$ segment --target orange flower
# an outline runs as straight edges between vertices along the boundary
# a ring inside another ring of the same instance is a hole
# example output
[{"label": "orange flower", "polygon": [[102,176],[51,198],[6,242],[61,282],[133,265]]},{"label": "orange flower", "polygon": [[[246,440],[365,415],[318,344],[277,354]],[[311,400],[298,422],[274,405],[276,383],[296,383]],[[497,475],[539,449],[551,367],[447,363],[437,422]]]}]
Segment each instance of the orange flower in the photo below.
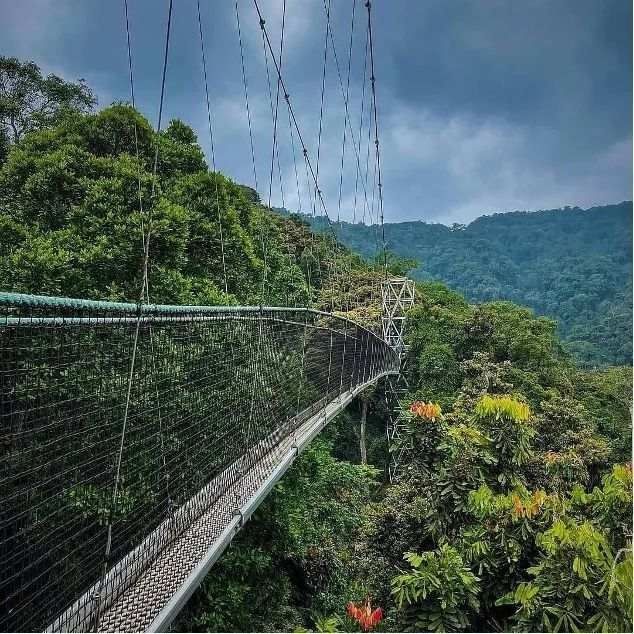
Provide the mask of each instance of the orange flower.
[{"label": "orange flower", "polygon": [[441,415],[441,409],[439,405],[430,402],[426,403],[423,401],[414,401],[410,406],[409,411],[416,416],[422,418],[430,420],[433,422]]},{"label": "orange flower", "polygon": [[382,610],[380,607],[372,610],[370,600],[368,597],[364,604],[356,604],[352,602],[348,603],[347,608],[348,615],[358,623],[364,632],[369,632],[382,620],[383,616]]}]

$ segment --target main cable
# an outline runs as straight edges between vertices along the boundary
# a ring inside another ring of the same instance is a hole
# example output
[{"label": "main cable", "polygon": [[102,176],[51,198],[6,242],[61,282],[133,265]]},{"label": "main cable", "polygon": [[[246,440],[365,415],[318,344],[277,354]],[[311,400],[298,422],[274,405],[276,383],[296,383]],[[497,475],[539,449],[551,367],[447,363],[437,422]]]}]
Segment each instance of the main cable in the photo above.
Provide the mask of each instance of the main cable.
[{"label": "main cable", "polygon": [[[365,103],[365,94],[367,70],[368,52],[369,44],[366,30],[366,35],[363,70],[362,77],[361,98],[360,117],[359,126],[358,147],[357,151],[360,155],[363,132],[363,123]],[[353,208],[353,224],[356,220],[357,199],[359,179],[361,175],[360,170],[357,168],[355,180],[355,184]],[[366,179],[366,187],[367,185],[367,177]],[[366,206],[367,204],[367,197],[366,199]]]},{"label": "main cable", "polygon": [[[314,214],[317,201],[318,180],[319,176],[320,164],[321,142],[323,126],[323,117],[325,94],[325,84],[327,67],[328,39],[328,29],[326,29],[324,48],[322,72],[321,92],[320,97],[320,107],[317,145],[316,164],[316,175],[315,190],[313,206],[313,212]],[[329,19],[331,0],[326,0],[328,1],[326,12]]]},{"label": "main cable", "polygon": [[[343,183],[347,134],[346,122],[344,121],[342,137],[342,144],[340,170],[338,203],[337,214],[337,228],[341,231],[341,211],[343,187]],[[356,0],[353,0],[351,18],[347,71],[346,92],[345,100],[349,101],[349,95],[351,72],[354,32]],[[345,281],[342,273],[341,284],[341,292],[344,293],[344,300],[342,303],[345,307],[348,313],[350,309],[350,298],[345,288]],[[348,275],[350,278],[351,266],[348,262]],[[344,344],[344,359],[345,357],[345,342]]]},{"label": "main cable", "polygon": [[289,92],[286,85],[279,65],[276,59],[268,32],[258,0],[253,0],[255,8],[262,26],[268,48],[271,54],[277,75],[281,85],[293,125],[296,131],[298,140],[301,146],[306,166],[312,180],[315,190],[317,198],[324,213],[328,228],[336,242],[336,234],[331,220],[329,216],[322,192],[319,186],[318,176],[308,154],[307,147],[293,107],[291,101]]},{"label": "main cable", "polygon": [[[349,98],[350,81],[353,44],[354,28],[356,4],[357,0],[353,0],[350,33],[348,55],[347,73],[346,92],[345,101],[348,102]],[[339,195],[338,200],[338,207],[337,222],[340,222],[340,216],[342,199],[343,179],[345,157],[346,141],[347,137],[346,133],[347,131],[346,122],[344,121],[342,140],[341,165],[340,170]]]},{"label": "main cable", "polygon": [[[320,107],[318,133],[316,165],[316,179],[319,179],[322,137],[323,133],[323,122],[325,98],[325,93],[328,56],[328,39],[330,19],[331,0],[327,0],[326,15],[326,29],[324,39],[324,48],[320,102]],[[337,239],[336,230],[331,226],[333,235],[332,240],[332,263],[333,269],[332,273],[333,283],[336,284],[337,276],[337,258],[336,247]],[[334,292],[331,292],[331,312],[334,312]],[[317,187],[316,183],[315,190],[315,196],[313,210],[313,214],[315,214]],[[323,289],[323,279],[321,282]],[[327,243],[327,236],[325,238]]]},{"label": "main cable", "polygon": [[[268,196],[267,200],[269,209],[271,208],[272,196],[272,189],[275,166],[275,160],[277,156],[278,175],[280,182],[280,192],[282,199],[282,206],[285,206],[284,199],[284,195],[281,178],[281,174],[279,158],[279,153],[277,150],[277,129],[278,115],[279,93],[279,78],[277,81],[277,99],[274,107],[272,93],[268,57],[268,53],[263,30],[262,32],[263,21],[259,21],[262,35],[262,42],[265,64],[270,109],[271,113],[273,134]],[[282,58],[285,14],[285,2],[284,4],[284,15],[282,19],[282,23],[280,53],[280,67],[282,62]]]},{"label": "main cable", "polygon": [[[130,90],[132,107],[136,110],[133,69],[131,39],[128,5],[128,0],[124,0],[124,10],[127,50]],[[138,191],[139,207],[141,218],[142,245],[145,246],[145,232],[143,206],[140,158],[137,123],[135,117],[134,122],[134,131],[135,153],[137,164],[137,186]]]},{"label": "main cable", "polygon": [[[327,38],[329,37],[331,45],[341,92],[344,103],[345,125],[347,125],[353,140],[353,146],[355,149],[355,155],[357,163],[357,169],[361,170],[360,161],[360,156],[356,151],[356,147],[353,128],[351,123],[349,111],[348,97],[345,90],[333,33],[330,18],[330,11],[327,9],[326,0],[323,0],[324,9],[326,14],[327,28]],[[364,184],[364,195],[367,202],[367,191]]]},{"label": "main cable", "polygon": [[[273,130],[272,147],[269,179],[268,202],[268,208],[272,210],[272,191],[276,160],[280,189],[282,207],[285,208],[285,200],[280,160],[280,154],[278,140],[279,102],[280,94],[280,82],[278,77],[276,84],[276,93],[275,106],[273,100],[270,75],[268,58],[269,54],[266,46],[266,42],[263,28],[265,21],[260,19],[260,24],[268,90]],[[283,0],[283,7],[280,36],[279,65],[282,69],[284,46],[284,42],[286,18],[286,0]],[[287,255],[289,263],[289,267],[293,267],[293,259],[291,253],[290,240],[287,240]],[[286,305],[290,305],[287,286],[286,299]]]},{"label": "main cable", "polygon": [[[242,37],[238,0],[235,0],[235,10],[241,62],[242,74],[249,133],[255,188],[257,194],[259,189],[257,175],[251,116],[249,103],[248,88],[248,84]],[[267,251],[264,236],[264,230],[263,221],[261,218],[260,223],[260,238],[263,260],[263,269],[262,282],[260,296],[260,306],[263,307],[267,280],[268,261],[267,256]]]},{"label": "main cable", "polygon": [[[160,100],[157,124],[155,150],[153,168],[153,174],[151,194],[151,201],[153,202],[155,197],[160,143],[159,142],[162,125],[162,119],[164,100],[167,67],[168,61],[171,26],[173,4],[173,0],[169,0],[168,18],[162,73]],[[144,286],[148,287],[148,271],[149,251],[152,223],[152,208],[151,206],[148,224],[143,262],[143,276]]]},{"label": "main cable", "polygon": [[[274,64],[284,95],[298,139],[302,149],[309,172],[310,177],[317,189],[317,196],[326,217],[329,225],[332,231],[332,225],[322,193],[319,187],[315,170],[308,154],[308,150],[299,126],[295,112],[291,102],[289,93],[280,69],[274,54],[268,31],[265,24],[263,30],[265,35],[267,46],[272,56]],[[257,0],[253,0],[259,19],[263,19],[261,10]]]}]

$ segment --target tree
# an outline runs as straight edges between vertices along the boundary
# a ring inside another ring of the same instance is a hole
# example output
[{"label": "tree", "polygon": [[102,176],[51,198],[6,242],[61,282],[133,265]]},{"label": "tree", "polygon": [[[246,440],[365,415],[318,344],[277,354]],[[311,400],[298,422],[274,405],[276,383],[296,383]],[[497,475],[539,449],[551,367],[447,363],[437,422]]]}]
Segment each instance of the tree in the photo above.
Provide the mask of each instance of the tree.
[{"label": "tree", "polygon": [[0,167],[4,162],[8,154],[9,150],[10,144],[9,138],[7,132],[5,130],[0,128]]},{"label": "tree", "polygon": [[[433,279],[442,280],[477,303],[503,299],[530,307],[538,314],[554,318],[566,349],[580,362],[590,367],[614,363],[629,364],[632,358],[632,201],[588,209],[556,209],[538,212],[513,212],[480,217],[466,226],[455,223],[451,226],[417,221],[385,224],[385,239],[391,251],[401,258],[413,258],[421,263],[410,274],[419,281]],[[337,235],[343,243],[370,260],[379,252],[378,263],[383,266],[383,256],[377,234],[378,227],[342,222],[337,224]],[[321,217],[304,216],[317,231],[328,231]]]},{"label": "tree", "polygon": [[401,257],[395,253],[386,249],[377,253],[375,257],[375,264],[382,266],[386,266],[389,273],[396,276],[406,276],[413,270],[419,266],[419,262],[412,258]]},{"label": "tree", "polygon": [[13,143],[17,143],[30,131],[54,124],[64,112],[69,110],[84,111],[90,110],[96,103],[96,97],[81,78],[77,83],[68,82],[53,74],[44,77],[39,67],[33,62],[20,62],[17,58],[0,56],[0,131]]},{"label": "tree", "polygon": [[479,610],[478,594],[479,588],[479,580],[471,571],[455,548],[443,543],[436,551],[419,554],[409,552],[403,556],[412,568],[393,578],[392,586],[397,606],[403,613],[402,623],[407,631],[453,631],[467,629],[470,624],[470,616]]},{"label": "tree", "polygon": [[632,621],[632,559],[631,548],[619,562],[611,551],[604,534],[588,522],[579,523],[569,519],[562,519],[554,522],[550,529],[538,535],[536,542],[542,553],[539,563],[526,571],[534,578],[528,582],[523,582],[499,600],[498,604],[514,604],[519,607],[514,617],[520,631],[534,630],[541,631],[631,631]]}]

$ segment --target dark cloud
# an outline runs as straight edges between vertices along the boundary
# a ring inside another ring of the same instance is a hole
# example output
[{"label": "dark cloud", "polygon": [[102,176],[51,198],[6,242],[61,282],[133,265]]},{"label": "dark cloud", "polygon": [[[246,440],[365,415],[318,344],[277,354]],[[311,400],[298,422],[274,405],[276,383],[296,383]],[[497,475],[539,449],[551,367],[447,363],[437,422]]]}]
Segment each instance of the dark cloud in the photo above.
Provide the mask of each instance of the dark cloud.
[{"label": "dark cloud", "polygon": [[[375,0],[373,6],[386,213],[387,220],[420,219],[444,222],[464,221],[486,212],[614,202],[632,198],[632,6],[621,0],[514,1]],[[34,59],[46,70],[71,78],[84,77],[98,92],[101,104],[129,98],[122,2],[33,0],[23,3],[0,0],[4,20],[0,26],[0,53]],[[241,182],[253,184],[233,2],[202,2],[219,168]],[[311,155],[316,153],[324,34],[324,8],[321,0],[288,0],[284,72]],[[182,117],[197,129],[204,149],[208,149],[195,0],[176,0],[167,87],[166,115]],[[152,120],[156,117],[167,2],[156,0],[129,0],[138,105]],[[271,142],[271,118],[261,36],[251,0],[239,0],[255,135],[260,194],[267,196]],[[337,216],[344,107],[330,50],[326,109],[322,134],[320,177],[331,216]],[[350,94],[350,109],[356,138],[360,106],[366,19],[364,2],[357,0]],[[332,1],[332,20],[341,70],[345,79],[352,2]],[[282,177],[287,207],[298,207],[287,117],[280,119]],[[348,219],[353,214],[356,165],[348,134],[341,212]],[[278,42],[282,0],[261,1],[273,41]],[[310,199],[305,174],[300,168],[302,205],[306,211]],[[281,204],[280,189],[275,186],[273,204]],[[356,218],[364,217],[363,204],[357,204]],[[360,159],[365,167],[365,133]]]}]

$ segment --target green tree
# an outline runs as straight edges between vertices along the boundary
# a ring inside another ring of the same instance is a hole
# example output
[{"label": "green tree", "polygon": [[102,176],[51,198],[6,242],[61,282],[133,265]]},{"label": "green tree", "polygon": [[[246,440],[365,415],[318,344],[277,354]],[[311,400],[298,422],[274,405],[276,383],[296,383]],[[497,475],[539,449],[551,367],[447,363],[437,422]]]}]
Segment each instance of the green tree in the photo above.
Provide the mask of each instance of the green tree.
[{"label": "green tree", "polygon": [[435,551],[419,554],[407,553],[403,556],[412,568],[394,577],[392,584],[397,607],[403,611],[402,622],[407,631],[454,631],[468,629],[473,615],[479,608],[478,596],[479,580],[465,564],[456,549],[446,544]]},{"label": "green tree", "polygon": [[0,56],[0,128],[8,139],[13,143],[18,143],[28,132],[55,124],[64,113],[70,110],[83,111],[90,109],[97,103],[93,93],[81,79],[76,83],[68,82],[53,74],[43,76],[39,67],[33,62],[21,62],[17,58]]},{"label": "green tree", "polygon": [[544,555],[537,564],[527,570],[533,578],[530,582],[520,583],[514,590],[500,599],[499,604],[514,603],[518,608],[515,618],[519,630],[572,631],[609,631],[622,632],[632,630],[632,560],[631,547],[619,563],[611,551],[604,534],[587,522],[580,523],[567,519],[562,519],[555,522],[552,527],[537,537],[537,544]]}]

